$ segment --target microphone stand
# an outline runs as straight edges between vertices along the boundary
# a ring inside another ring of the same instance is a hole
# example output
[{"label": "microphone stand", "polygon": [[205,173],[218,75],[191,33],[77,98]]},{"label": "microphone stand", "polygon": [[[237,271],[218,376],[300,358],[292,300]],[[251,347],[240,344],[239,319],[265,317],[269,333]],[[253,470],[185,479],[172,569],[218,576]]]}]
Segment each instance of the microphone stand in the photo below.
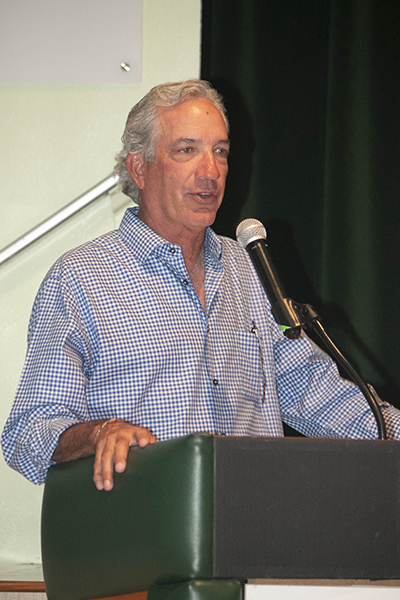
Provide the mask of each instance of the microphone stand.
[{"label": "microphone stand", "polygon": [[[380,407],[368,386],[348,361],[342,354],[332,341],[322,326],[319,315],[311,305],[295,303],[292,299],[282,298],[272,306],[272,313],[277,322],[284,327],[284,335],[290,339],[298,339],[302,330],[306,327],[313,329],[343,368],[352,380],[359,388],[366,399],[374,415],[377,424],[379,439],[383,440],[387,439],[386,425]],[[291,314],[296,314],[298,320],[294,327],[292,318],[288,324],[286,319],[282,317],[289,306]],[[282,320],[287,322],[282,324]]]},{"label": "microphone stand", "polygon": [[[301,335],[301,330],[307,327],[314,330],[361,391],[370,406],[376,420],[379,438],[383,440],[387,439],[386,425],[379,405],[367,385],[333,343],[322,326],[319,315],[310,304],[300,304],[285,296],[281,282],[270,258],[268,248],[265,237],[266,233],[261,223],[255,220],[248,220],[252,222],[249,230],[256,226],[255,236],[248,240],[247,236],[243,236],[243,231],[237,235],[239,243],[249,252],[252,262],[263,285],[271,304],[272,314],[276,321],[282,328],[285,336],[291,339],[296,339]],[[247,221],[243,221],[238,229]],[[246,226],[244,231],[248,230]]]}]

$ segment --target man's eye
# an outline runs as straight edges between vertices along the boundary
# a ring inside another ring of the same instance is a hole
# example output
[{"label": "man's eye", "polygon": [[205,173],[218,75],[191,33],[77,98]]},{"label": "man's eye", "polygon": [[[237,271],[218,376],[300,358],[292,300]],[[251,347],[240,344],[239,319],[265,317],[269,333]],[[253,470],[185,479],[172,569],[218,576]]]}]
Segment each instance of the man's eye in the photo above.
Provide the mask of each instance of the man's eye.
[{"label": "man's eye", "polygon": [[216,154],[224,158],[228,158],[229,154],[229,152],[227,149],[223,148],[217,148],[215,151]]},{"label": "man's eye", "polygon": [[181,153],[186,154],[190,153],[194,151],[194,148],[192,147],[184,147],[186,148],[182,148],[178,151]]}]

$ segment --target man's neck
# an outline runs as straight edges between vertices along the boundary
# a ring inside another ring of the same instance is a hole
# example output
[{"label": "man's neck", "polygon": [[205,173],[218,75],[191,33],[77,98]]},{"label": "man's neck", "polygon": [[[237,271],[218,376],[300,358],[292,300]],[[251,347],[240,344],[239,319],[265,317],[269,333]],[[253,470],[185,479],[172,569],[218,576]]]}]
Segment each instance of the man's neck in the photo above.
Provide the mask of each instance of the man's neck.
[{"label": "man's neck", "polygon": [[186,260],[184,254],[185,264],[188,272],[192,283],[201,303],[203,307],[204,311],[206,311],[205,290],[205,247],[203,242],[200,250],[197,254],[197,259],[190,262]]},{"label": "man's neck", "polygon": [[190,240],[181,240],[173,242],[171,238],[171,243],[175,243],[181,247],[185,265],[192,283],[202,305],[204,310],[206,310],[205,299],[205,255],[204,232],[202,237],[194,238],[194,237]]},{"label": "man's neck", "polygon": [[204,243],[205,237],[205,228],[199,229],[195,231],[188,229],[182,228],[178,231],[168,227],[164,227],[150,219],[146,214],[142,214],[139,207],[138,217],[159,235],[169,242],[180,246],[186,267],[192,283],[199,298],[204,310],[206,310],[205,301],[205,247]]},{"label": "man's neck", "polygon": [[160,219],[155,219],[139,207],[138,218],[140,219],[156,233],[169,242],[180,246],[182,250],[183,256],[189,272],[192,267],[198,266],[204,256],[205,227],[201,227],[194,229],[174,225],[176,224],[166,223]]}]

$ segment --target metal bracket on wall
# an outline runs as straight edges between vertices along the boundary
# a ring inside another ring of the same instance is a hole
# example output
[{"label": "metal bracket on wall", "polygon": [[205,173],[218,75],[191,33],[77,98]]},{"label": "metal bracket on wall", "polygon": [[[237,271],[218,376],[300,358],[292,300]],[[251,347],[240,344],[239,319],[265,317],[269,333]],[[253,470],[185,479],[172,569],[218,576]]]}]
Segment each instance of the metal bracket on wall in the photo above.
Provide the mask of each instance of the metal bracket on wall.
[{"label": "metal bracket on wall", "polygon": [[18,253],[76,213],[115,187],[118,183],[118,176],[111,175],[77,198],[53,215],[10,244],[0,251],[0,264],[5,262]]}]

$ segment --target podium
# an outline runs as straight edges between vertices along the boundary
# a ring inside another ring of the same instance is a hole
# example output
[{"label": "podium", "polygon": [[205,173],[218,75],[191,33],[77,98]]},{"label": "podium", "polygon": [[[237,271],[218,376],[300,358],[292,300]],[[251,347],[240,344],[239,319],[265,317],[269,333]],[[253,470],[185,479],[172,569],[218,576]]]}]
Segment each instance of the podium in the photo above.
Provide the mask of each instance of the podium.
[{"label": "podium", "polygon": [[42,513],[42,556],[45,584],[49,600],[80,600],[113,596],[148,590],[148,600],[241,600],[244,580],[262,578],[400,579],[400,446],[399,442],[289,438],[219,437],[206,434],[195,434],[130,450],[125,474],[115,474],[114,490],[98,492],[92,481],[93,456],[50,467],[44,490]]}]

